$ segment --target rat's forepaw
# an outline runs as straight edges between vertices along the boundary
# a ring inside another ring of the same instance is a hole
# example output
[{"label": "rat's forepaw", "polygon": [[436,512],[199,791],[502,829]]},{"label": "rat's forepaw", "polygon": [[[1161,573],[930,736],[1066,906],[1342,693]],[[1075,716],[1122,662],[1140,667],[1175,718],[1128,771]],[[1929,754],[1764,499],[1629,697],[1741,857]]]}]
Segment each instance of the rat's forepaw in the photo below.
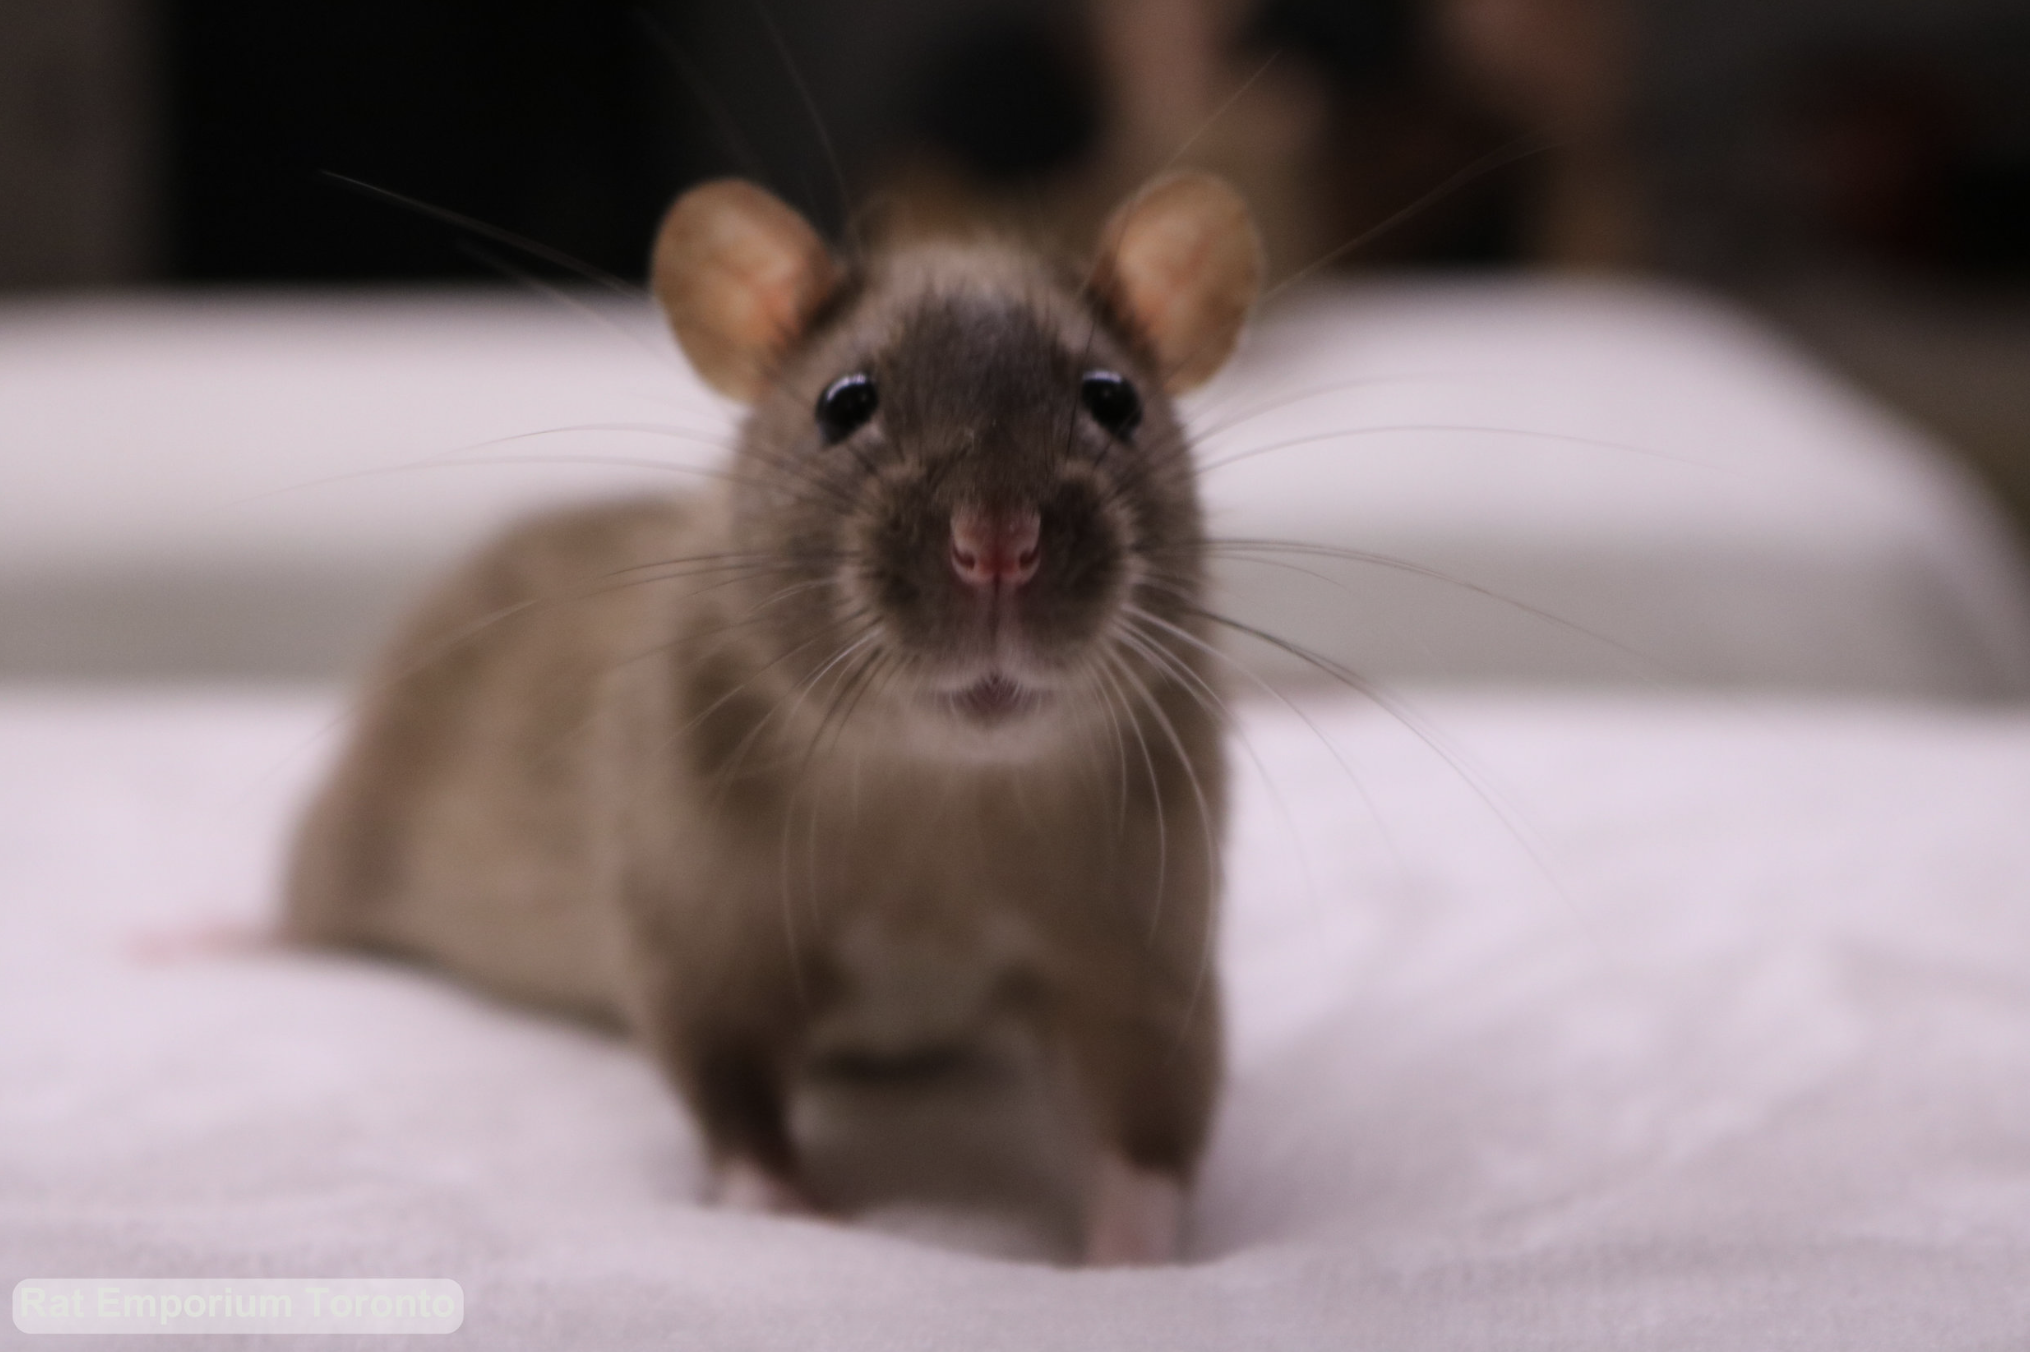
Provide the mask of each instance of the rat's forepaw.
[{"label": "rat's forepaw", "polygon": [[735,1159],[725,1163],[717,1170],[712,1196],[713,1204],[724,1209],[760,1214],[816,1216],[818,1210],[800,1188],[749,1160]]},{"label": "rat's forepaw", "polygon": [[1184,1191],[1179,1179],[1169,1174],[1141,1168],[1111,1153],[1101,1158],[1094,1176],[1086,1224],[1086,1264],[1093,1266],[1151,1265],[1173,1261],[1177,1254],[1184,1209]]}]

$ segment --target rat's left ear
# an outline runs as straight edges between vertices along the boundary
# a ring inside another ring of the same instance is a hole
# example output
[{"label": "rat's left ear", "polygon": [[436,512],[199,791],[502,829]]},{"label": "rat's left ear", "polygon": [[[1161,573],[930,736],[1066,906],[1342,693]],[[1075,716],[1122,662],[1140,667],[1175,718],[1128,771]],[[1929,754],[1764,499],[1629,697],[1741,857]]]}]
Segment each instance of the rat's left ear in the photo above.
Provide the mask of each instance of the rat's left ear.
[{"label": "rat's left ear", "polygon": [[1230,354],[1260,287],[1264,264],[1260,243],[1244,201],[1225,182],[1207,174],[1187,170],[1156,179],[1117,210],[1105,228],[1091,283],[1095,290],[1147,345],[1162,369],[1166,389],[1174,394],[1195,387],[1214,375]]},{"label": "rat's left ear", "polygon": [[813,316],[838,283],[838,267],[818,234],[800,215],[773,195],[746,181],[727,179],[702,184],[681,196],[665,216],[655,244],[651,269],[651,286],[685,353],[701,377],[721,393],[749,403],[761,394],[786,352],[805,332]]}]

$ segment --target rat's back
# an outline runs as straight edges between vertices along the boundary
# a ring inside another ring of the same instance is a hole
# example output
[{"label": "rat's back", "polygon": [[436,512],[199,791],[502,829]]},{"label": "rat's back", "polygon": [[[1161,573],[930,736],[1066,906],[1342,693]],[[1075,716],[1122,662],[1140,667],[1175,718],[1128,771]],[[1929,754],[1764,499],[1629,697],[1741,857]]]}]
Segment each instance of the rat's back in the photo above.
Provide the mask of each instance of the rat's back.
[{"label": "rat's back", "polygon": [[709,516],[698,504],[670,498],[576,508],[536,518],[507,533],[448,578],[415,614],[367,688],[351,745],[304,821],[290,871],[285,927],[292,939],[381,951],[443,966],[492,993],[614,1021],[621,1017],[610,919],[599,906],[590,777],[597,773],[595,714],[600,686],[624,663],[652,658],[677,561],[703,552]]}]

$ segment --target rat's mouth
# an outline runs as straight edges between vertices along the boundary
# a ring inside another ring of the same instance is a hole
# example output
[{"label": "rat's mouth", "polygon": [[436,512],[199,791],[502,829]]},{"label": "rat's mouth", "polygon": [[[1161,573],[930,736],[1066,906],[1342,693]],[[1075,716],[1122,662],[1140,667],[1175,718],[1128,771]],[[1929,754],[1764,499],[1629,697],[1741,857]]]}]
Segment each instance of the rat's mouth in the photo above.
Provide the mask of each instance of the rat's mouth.
[{"label": "rat's mouth", "polygon": [[954,711],[969,721],[983,725],[1001,723],[1033,711],[1045,701],[1041,692],[1021,684],[1000,672],[990,672],[970,685],[943,697]]}]

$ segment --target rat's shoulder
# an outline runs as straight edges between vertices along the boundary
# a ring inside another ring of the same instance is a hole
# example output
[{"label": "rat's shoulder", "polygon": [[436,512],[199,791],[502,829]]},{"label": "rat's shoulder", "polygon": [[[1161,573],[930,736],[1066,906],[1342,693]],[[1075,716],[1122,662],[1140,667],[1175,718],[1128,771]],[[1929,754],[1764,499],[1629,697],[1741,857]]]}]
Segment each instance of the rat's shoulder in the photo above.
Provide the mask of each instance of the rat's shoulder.
[{"label": "rat's shoulder", "polygon": [[454,688],[517,653],[597,652],[633,624],[641,592],[662,590],[648,584],[682,572],[683,561],[721,549],[722,515],[708,497],[648,496],[564,507],[528,517],[506,528],[445,577],[425,599],[384,659],[384,665],[408,677],[398,684],[411,696],[420,688],[442,685]]}]

